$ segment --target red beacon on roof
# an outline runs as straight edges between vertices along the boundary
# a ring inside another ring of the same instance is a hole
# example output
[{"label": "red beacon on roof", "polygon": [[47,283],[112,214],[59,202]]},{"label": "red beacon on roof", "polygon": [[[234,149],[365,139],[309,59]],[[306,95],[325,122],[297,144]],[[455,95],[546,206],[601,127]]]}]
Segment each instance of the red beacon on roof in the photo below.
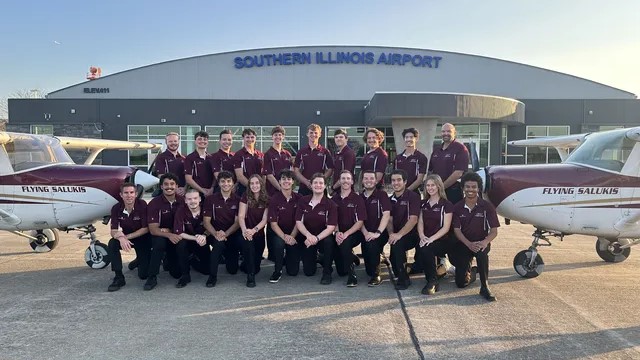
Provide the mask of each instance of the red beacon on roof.
[{"label": "red beacon on roof", "polygon": [[99,67],[92,66],[89,68],[89,72],[87,74],[86,78],[89,80],[94,80],[101,77],[101,68]]}]

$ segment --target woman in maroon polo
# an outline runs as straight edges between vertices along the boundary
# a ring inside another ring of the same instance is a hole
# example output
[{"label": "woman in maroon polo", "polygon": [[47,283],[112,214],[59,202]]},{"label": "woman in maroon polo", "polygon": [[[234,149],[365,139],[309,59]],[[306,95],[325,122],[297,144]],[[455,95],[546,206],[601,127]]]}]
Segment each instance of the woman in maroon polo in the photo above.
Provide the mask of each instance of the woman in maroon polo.
[{"label": "woman in maroon polo", "polygon": [[267,224],[267,211],[269,199],[267,195],[265,185],[262,177],[258,174],[254,174],[249,177],[249,191],[245,192],[240,201],[238,217],[239,222],[244,240],[242,249],[247,269],[247,287],[256,287],[255,274],[260,271],[260,265],[265,245],[265,228]]},{"label": "woman in maroon polo", "polygon": [[388,156],[385,150],[381,146],[384,139],[384,134],[379,130],[375,128],[369,128],[363,138],[369,148],[363,157],[361,163],[361,173],[365,171],[373,171],[376,173],[377,187],[381,189],[384,184],[384,176],[388,162]]},{"label": "woman in maroon polo", "polygon": [[425,189],[428,198],[422,201],[420,213],[417,226],[419,237],[418,249],[427,282],[426,286],[422,289],[422,293],[426,295],[433,295],[438,291],[439,287],[436,271],[436,256],[444,257],[450,248],[450,240],[448,236],[452,221],[453,204],[447,200],[444,185],[442,179],[437,174],[427,175]]}]

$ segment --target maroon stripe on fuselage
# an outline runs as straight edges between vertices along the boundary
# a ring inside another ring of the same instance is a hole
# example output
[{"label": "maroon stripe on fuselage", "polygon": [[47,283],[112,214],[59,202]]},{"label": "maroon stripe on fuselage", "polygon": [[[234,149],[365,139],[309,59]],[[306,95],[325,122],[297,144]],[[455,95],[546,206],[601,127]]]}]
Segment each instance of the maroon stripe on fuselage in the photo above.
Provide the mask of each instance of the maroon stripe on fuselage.
[{"label": "maroon stripe on fuselage", "polygon": [[43,204],[48,205],[46,204],[50,205],[50,203],[33,202],[27,201],[19,201],[11,200],[3,199],[5,200],[0,200],[0,204],[34,204],[41,205]]}]

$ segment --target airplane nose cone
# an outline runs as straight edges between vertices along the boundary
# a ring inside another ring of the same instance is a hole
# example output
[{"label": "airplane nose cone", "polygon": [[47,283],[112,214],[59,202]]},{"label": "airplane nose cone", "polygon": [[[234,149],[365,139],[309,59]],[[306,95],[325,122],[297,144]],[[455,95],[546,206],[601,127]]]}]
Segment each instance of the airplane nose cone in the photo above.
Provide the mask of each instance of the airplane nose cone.
[{"label": "airplane nose cone", "polygon": [[135,172],[133,181],[135,185],[140,185],[146,190],[158,184],[159,183],[159,179],[158,178],[143,171],[139,170]]}]

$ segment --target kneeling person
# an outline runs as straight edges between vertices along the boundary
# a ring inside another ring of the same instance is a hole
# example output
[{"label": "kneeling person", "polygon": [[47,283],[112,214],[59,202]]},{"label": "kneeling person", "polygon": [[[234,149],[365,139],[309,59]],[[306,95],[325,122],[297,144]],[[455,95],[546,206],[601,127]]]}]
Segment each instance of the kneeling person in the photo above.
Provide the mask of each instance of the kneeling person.
[{"label": "kneeling person", "polygon": [[189,256],[192,254],[196,255],[201,262],[209,262],[209,250],[207,242],[206,230],[203,225],[203,216],[200,205],[201,199],[199,192],[195,189],[191,188],[185,192],[185,206],[178,209],[175,216],[173,229],[175,234],[180,236],[181,240],[178,242],[177,247],[178,264],[181,272],[181,276],[176,285],[177,288],[182,288],[191,282]]},{"label": "kneeling person", "polygon": [[298,233],[295,216],[300,195],[292,191],[294,182],[294,174],[292,170],[284,169],[279,174],[279,179],[280,191],[274,194],[270,199],[268,213],[268,219],[272,230],[273,238],[273,246],[275,267],[274,271],[269,280],[272,283],[276,283],[280,280],[285,259],[284,253],[286,249],[286,270],[288,275],[295,276],[299,273],[299,265],[301,257],[302,247],[296,240]]}]

